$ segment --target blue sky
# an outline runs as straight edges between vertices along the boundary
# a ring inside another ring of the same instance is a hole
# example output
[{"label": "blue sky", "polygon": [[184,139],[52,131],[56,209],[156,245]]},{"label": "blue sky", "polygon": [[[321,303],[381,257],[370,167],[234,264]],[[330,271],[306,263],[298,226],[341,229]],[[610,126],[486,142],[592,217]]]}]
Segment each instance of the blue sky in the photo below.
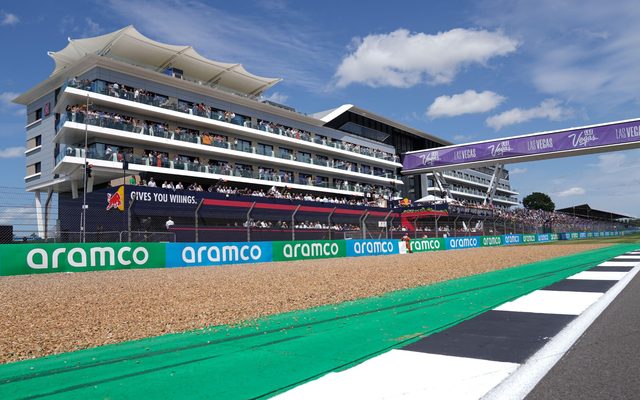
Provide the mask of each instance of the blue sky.
[{"label": "blue sky", "polygon": [[[54,63],[45,53],[65,47],[67,37],[78,38],[107,33],[131,24],[145,35],[168,44],[193,45],[201,54],[218,61],[241,62],[250,73],[285,79],[265,95],[308,114],[350,103],[455,142],[473,141],[638,117],[640,110],[640,23],[640,9],[634,1],[617,1],[613,4],[600,1],[455,1],[437,2],[395,1],[342,2],[244,1],[230,2],[188,1],[109,0],[78,2],[4,2],[0,7],[0,45],[5,55],[0,66],[0,168],[6,172],[3,186],[23,187],[25,110],[9,100],[49,76]],[[534,191],[549,193],[559,208],[588,202],[592,207],[640,217],[640,149],[593,156],[511,165],[513,186],[524,196]]]}]

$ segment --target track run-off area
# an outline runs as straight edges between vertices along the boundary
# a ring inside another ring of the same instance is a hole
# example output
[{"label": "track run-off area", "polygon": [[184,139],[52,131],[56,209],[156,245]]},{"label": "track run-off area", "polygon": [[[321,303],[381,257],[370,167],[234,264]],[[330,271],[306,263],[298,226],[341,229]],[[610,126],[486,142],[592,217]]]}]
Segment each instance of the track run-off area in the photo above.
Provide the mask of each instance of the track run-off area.
[{"label": "track run-off area", "polygon": [[539,289],[591,268],[614,257],[637,249],[639,244],[618,244],[577,254],[410,289],[395,291],[381,296],[276,315],[235,326],[221,326],[183,333],[166,335],[29,360],[0,365],[0,399],[22,398],[131,398],[223,398],[227,399],[265,398],[277,395],[333,372],[343,371],[393,349],[401,348]]}]

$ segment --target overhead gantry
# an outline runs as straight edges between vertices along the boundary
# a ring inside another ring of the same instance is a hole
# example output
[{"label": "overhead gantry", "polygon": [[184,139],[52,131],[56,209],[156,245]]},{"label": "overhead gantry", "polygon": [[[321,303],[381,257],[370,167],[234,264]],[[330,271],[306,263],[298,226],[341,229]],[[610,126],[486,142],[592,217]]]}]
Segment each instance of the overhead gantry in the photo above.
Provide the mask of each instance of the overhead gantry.
[{"label": "overhead gantry", "polygon": [[404,153],[402,175],[412,175],[433,172],[436,184],[450,198],[448,187],[441,171],[494,166],[494,173],[486,195],[485,203],[492,200],[502,170],[505,164],[560,158],[640,148],[640,118],[531,134],[428,149]]}]

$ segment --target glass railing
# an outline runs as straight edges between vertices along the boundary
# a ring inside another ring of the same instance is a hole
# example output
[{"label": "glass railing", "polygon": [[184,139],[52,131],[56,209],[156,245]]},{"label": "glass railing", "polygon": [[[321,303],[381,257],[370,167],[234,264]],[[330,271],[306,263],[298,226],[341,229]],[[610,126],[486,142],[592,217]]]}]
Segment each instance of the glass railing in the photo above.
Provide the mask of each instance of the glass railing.
[{"label": "glass railing", "polygon": [[99,80],[88,82],[68,82],[63,87],[61,93],[67,87],[72,87],[122,99],[180,112],[201,117],[252,128],[266,132],[298,139],[371,157],[395,162],[399,162],[399,157],[382,151],[344,142],[332,142],[313,137],[311,133],[290,128],[277,127],[273,128],[267,124],[260,124],[256,127],[252,127],[250,117],[232,114],[224,111],[208,107],[204,109],[193,104],[181,101],[171,101],[168,97],[140,90],[130,90]]},{"label": "glass railing", "polygon": [[315,165],[324,166],[329,166],[329,164],[328,160],[324,159],[314,158],[312,163]]},{"label": "glass railing", "polygon": [[[69,112],[61,116],[60,126],[67,121],[74,120],[81,123],[133,133],[142,134],[190,143],[200,144],[201,137],[192,132],[180,131],[171,131],[158,124],[151,124],[137,125],[126,122],[121,118],[98,112],[87,114],[80,112],[73,113]],[[318,161],[317,165],[333,167],[334,168],[357,173],[361,173],[359,168],[343,162],[332,165],[324,160],[313,159],[310,157],[304,157],[297,161],[314,164]],[[249,153],[257,153],[257,149],[247,144],[241,144],[235,145],[225,141],[218,141],[214,140],[211,145],[217,147],[228,149],[232,149]],[[391,173],[380,172],[367,174],[381,177],[397,179],[397,176]],[[289,153],[280,153],[277,158],[288,160],[295,161],[293,155]]]},{"label": "glass railing", "polygon": [[[122,153],[98,151],[93,145],[87,148],[87,158],[92,159],[110,161],[117,162],[122,161],[124,157]],[[57,165],[64,157],[68,156],[81,158],[85,158],[85,153],[84,148],[76,147],[65,145],[61,145],[58,153],[55,159]]]},{"label": "glass railing", "polygon": [[[125,160],[131,164],[177,170],[198,172],[225,175],[231,175],[239,177],[278,182],[293,183],[293,179],[275,171],[258,172],[240,168],[232,168],[228,166],[214,165],[207,165],[196,162],[184,160],[170,160],[165,156],[139,155],[128,153],[122,153],[100,154],[90,147],[87,153],[87,160],[103,160],[115,162],[121,162]],[[327,188],[332,188],[357,192],[369,192],[374,191],[380,194],[387,193],[384,189],[379,188],[375,189],[369,185],[352,184],[346,182],[334,183],[330,184],[325,181],[314,181],[312,176],[305,178],[299,178],[296,183],[303,185]],[[56,164],[62,161],[64,157],[69,156],[73,157],[84,158],[84,148],[62,145],[61,144],[59,153],[56,157]]]},{"label": "glass railing", "polygon": [[189,132],[175,132],[173,136],[173,139],[182,141],[192,143],[200,144],[200,140],[201,140],[199,136]]},{"label": "glass railing", "polygon": [[56,127],[56,133],[61,129],[68,120],[67,115],[67,113],[64,113],[60,115],[60,119],[57,124]]},{"label": "glass railing", "polygon": [[258,147],[255,152],[256,154],[272,157],[274,156],[274,152],[273,149],[267,149]]},{"label": "glass railing", "polygon": [[[485,195],[487,194],[480,191],[459,187],[452,187],[451,190],[456,192],[459,193],[471,195],[476,196],[483,197],[487,196]],[[517,203],[517,199],[507,197],[503,196],[495,195],[492,198],[504,201],[512,202],[513,203]]]},{"label": "glass railing", "polygon": [[230,147],[230,149],[249,153],[253,153],[254,151],[251,145],[244,143],[240,143],[238,144],[232,144]]},{"label": "glass railing", "polygon": [[278,158],[285,159],[285,160],[289,160],[293,161],[293,155],[289,153],[278,153]]},{"label": "glass railing", "polygon": [[[460,179],[479,183],[483,185],[487,186],[491,183],[488,180],[470,176],[464,176],[463,174],[454,172],[445,172],[442,174],[446,177],[451,177]],[[498,184],[496,188],[510,191],[517,192],[514,188],[504,184]]]},{"label": "glass railing", "polygon": [[280,176],[274,171],[264,171],[260,172],[260,170],[257,175],[257,179],[271,181],[280,181]]}]

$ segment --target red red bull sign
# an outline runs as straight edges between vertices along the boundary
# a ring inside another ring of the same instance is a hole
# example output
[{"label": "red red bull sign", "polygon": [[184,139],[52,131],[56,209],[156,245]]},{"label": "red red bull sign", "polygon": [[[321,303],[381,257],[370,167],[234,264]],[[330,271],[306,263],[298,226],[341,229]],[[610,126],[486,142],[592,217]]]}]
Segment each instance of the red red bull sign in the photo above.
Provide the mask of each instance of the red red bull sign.
[{"label": "red red bull sign", "polygon": [[107,203],[106,210],[117,209],[124,212],[124,186],[120,186],[115,193],[107,193]]}]

